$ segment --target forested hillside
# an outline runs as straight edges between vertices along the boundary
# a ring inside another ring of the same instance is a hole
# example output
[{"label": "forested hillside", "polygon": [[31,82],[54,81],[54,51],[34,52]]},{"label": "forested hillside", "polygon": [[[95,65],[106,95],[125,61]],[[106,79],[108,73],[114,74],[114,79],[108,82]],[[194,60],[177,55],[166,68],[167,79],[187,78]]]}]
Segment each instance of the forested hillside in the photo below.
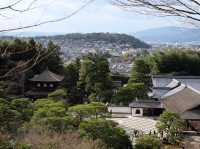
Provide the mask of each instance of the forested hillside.
[{"label": "forested hillside", "polygon": [[72,59],[76,57],[79,57],[90,52],[99,52],[103,53],[108,52],[108,50],[111,55],[121,54],[122,51],[127,51],[128,49],[147,48],[151,47],[147,44],[139,40],[132,36],[124,34],[120,34],[102,33],[89,33],[85,34],[76,33],[72,34],[68,34],[64,35],[52,36],[36,37],[36,40],[46,44],[48,40],[52,40],[52,41],[60,46],[63,52],[66,59]]}]

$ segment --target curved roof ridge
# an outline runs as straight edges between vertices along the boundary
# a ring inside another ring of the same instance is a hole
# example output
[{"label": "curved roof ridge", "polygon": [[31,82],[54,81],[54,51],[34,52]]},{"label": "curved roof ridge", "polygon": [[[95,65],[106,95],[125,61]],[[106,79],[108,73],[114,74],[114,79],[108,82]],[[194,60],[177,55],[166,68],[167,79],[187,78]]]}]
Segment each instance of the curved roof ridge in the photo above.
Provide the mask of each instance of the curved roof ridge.
[{"label": "curved roof ridge", "polygon": [[51,77],[53,77],[55,80],[60,81],[58,77],[63,77],[61,76],[56,74],[50,71],[49,72],[51,73],[49,73]]},{"label": "curved roof ridge", "polygon": [[165,86],[172,89],[180,85],[181,82],[176,79],[173,78],[171,82],[167,85]]},{"label": "curved roof ridge", "polygon": [[162,96],[161,99],[171,96],[181,91],[186,88],[186,85],[182,83],[181,84],[181,85],[171,90]]},{"label": "curved roof ridge", "polygon": [[185,86],[190,89],[199,94],[200,94],[200,91],[196,89],[189,85]]},{"label": "curved roof ridge", "polygon": [[195,89],[190,86],[185,86],[187,85],[183,84],[182,85],[172,90],[167,93],[162,97],[163,101],[164,107],[167,108],[167,109],[177,113],[182,113],[186,111],[194,108],[200,105],[200,93],[199,91]]}]

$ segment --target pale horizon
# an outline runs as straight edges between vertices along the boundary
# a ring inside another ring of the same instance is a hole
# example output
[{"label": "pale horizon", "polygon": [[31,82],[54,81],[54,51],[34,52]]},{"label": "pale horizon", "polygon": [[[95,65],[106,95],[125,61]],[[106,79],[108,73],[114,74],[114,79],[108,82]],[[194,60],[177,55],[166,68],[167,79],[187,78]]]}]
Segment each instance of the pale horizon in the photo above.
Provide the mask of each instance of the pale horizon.
[{"label": "pale horizon", "polygon": [[[126,11],[111,4],[109,0],[96,0],[78,13],[70,18],[60,22],[52,23],[31,28],[27,29],[19,30],[16,32],[34,32],[67,34],[68,33],[86,33],[101,32],[120,33],[124,33],[128,34],[137,32],[153,28],[167,27],[171,26],[180,27],[188,27],[188,25],[174,17],[161,17],[153,16],[138,14],[132,11]],[[0,19],[0,28],[13,28],[17,26],[29,25],[38,22],[51,19],[59,18],[70,14],[77,9],[83,5],[87,1],[75,0],[61,0],[57,1],[47,0],[44,2],[39,1],[34,6],[38,9],[34,9],[28,12],[24,13],[16,13],[12,15],[11,19],[4,18]],[[1,7],[5,5],[7,1],[4,0],[0,3]],[[7,11],[2,14],[4,15],[11,14],[11,13]],[[18,8],[23,8],[19,4]],[[26,0],[28,4],[28,0]],[[11,0],[9,1],[15,1]]]}]

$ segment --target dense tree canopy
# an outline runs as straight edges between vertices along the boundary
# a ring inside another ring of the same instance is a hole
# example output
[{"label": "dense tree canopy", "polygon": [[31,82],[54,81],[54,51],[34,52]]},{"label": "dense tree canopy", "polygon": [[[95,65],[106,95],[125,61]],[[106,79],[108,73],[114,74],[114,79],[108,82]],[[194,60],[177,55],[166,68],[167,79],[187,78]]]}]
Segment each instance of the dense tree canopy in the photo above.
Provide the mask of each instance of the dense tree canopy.
[{"label": "dense tree canopy", "polygon": [[101,140],[106,144],[107,148],[118,149],[124,149],[131,148],[131,146],[132,146],[128,136],[126,134],[124,130],[120,128],[116,127],[116,125],[114,122],[100,119],[94,119],[96,120],[91,120],[83,122],[80,125],[80,132],[82,136],[85,136],[94,140],[99,139]]},{"label": "dense tree canopy", "polygon": [[137,99],[145,99],[147,98],[147,94],[145,92],[144,87],[144,83],[131,83],[130,85],[130,83],[126,86],[122,87],[117,91],[116,95],[114,95],[112,99],[112,103],[121,104],[127,105],[133,101]]},{"label": "dense tree canopy", "polygon": [[40,43],[39,43],[32,39],[16,39],[12,40],[0,40],[0,77],[1,83],[0,81],[1,88],[0,86],[0,91],[3,96],[6,96],[6,93],[10,95],[11,94],[18,95],[23,93],[24,89],[24,83],[27,87],[28,86],[26,80],[41,72],[48,67],[50,70],[59,73],[59,74],[63,72],[63,64],[61,56],[60,48],[52,42],[50,41],[46,47]]},{"label": "dense tree canopy", "polygon": [[167,143],[171,143],[173,144],[178,143],[181,139],[181,135],[180,133],[183,129],[185,125],[184,126],[184,121],[182,120],[178,114],[172,112],[166,111],[161,114],[158,122],[157,125],[158,132],[162,135],[164,135],[161,137],[167,138],[165,139],[169,142]]},{"label": "dense tree canopy", "polygon": [[[150,55],[149,55],[142,57],[141,58],[150,69],[152,74],[165,74],[184,75],[200,75],[200,70],[198,69],[200,66],[200,52],[186,49],[167,49],[164,51],[157,51]],[[143,70],[144,68],[145,70],[146,66],[141,66]]]},{"label": "dense tree canopy", "polygon": [[78,86],[79,76],[80,65],[80,61],[79,59],[75,59],[77,60],[73,61],[69,64],[64,67],[64,73],[65,77],[62,86],[66,89],[67,95],[66,100],[67,98],[68,103],[74,104],[78,104],[83,103],[84,99],[85,93],[84,89],[80,86]]},{"label": "dense tree canopy", "polygon": [[[1,40],[0,43],[0,54],[1,52],[0,59],[1,60],[0,67],[0,75],[2,76],[15,66],[23,62],[34,61],[30,64],[30,68],[27,70],[30,70],[28,74],[29,74],[31,70],[35,75],[35,73],[39,73],[45,69],[47,67],[48,67],[53,71],[57,72],[61,72],[63,68],[62,63],[63,65],[62,60],[60,57],[61,53],[60,51],[60,47],[56,45],[51,41],[50,40],[47,46],[48,47],[43,46],[42,44],[37,42],[33,39],[26,40],[20,39],[14,39],[16,40],[11,40],[9,41],[5,40]],[[38,61],[40,60],[34,55],[42,56],[46,60]]]},{"label": "dense tree canopy", "polygon": [[14,110],[15,110],[20,113],[21,117],[20,115],[22,121],[25,122],[31,121],[30,120],[33,114],[33,104],[31,100],[29,99],[19,98],[21,99],[14,99],[10,102],[12,103],[10,103]]},{"label": "dense tree canopy", "polygon": [[[43,71],[47,68],[52,71],[59,74],[62,74],[64,70],[63,66],[63,62],[61,56],[62,52],[61,54],[60,48],[57,44],[56,46],[52,41],[49,41],[47,47],[45,47],[39,43],[34,43],[39,45],[37,47],[38,52],[45,53],[47,53],[43,56],[46,57],[45,59],[39,62],[31,69],[26,73],[27,77],[31,77],[35,74],[41,73]],[[35,42],[34,39],[33,42]]]},{"label": "dense tree canopy", "polygon": [[72,120],[68,113],[67,112],[67,106],[61,101],[56,101],[48,99],[38,99],[34,104],[34,112],[31,122],[35,127],[38,127],[45,128],[52,131],[63,131],[67,129],[72,127]]},{"label": "dense tree canopy", "polygon": [[90,54],[83,58],[83,59],[81,63],[80,72],[79,86],[83,86],[85,90],[86,93],[90,99],[90,100],[99,101],[110,101],[110,99],[112,95],[112,83],[110,75],[109,64],[107,60],[103,55],[99,54]]},{"label": "dense tree canopy", "polygon": [[20,113],[12,108],[12,107],[9,102],[4,99],[0,99],[0,121],[1,119],[0,127],[0,131],[3,132],[16,132],[16,130],[20,125],[21,124]]},{"label": "dense tree canopy", "polygon": [[33,114],[33,106],[31,101],[27,99],[14,99],[11,101],[6,100],[8,99],[4,99],[0,98],[0,117],[1,121],[0,128],[0,132],[5,132],[16,133],[18,128],[20,128],[25,122],[29,122]]},{"label": "dense tree canopy", "polygon": [[105,104],[98,102],[92,102],[88,104],[81,104],[70,107],[69,110],[71,112],[80,120],[78,121],[82,121],[85,118],[96,118],[96,119],[100,117],[105,117],[105,115],[106,115],[108,111],[107,110],[107,106],[106,108]]},{"label": "dense tree canopy", "polygon": [[129,84],[140,83],[144,83],[144,90],[147,92],[151,90],[150,87],[151,89],[151,75],[150,77],[151,70],[150,66],[140,57],[138,59],[137,57],[133,63],[131,74],[131,76],[129,80]]},{"label": "dense tree canopy", "polygon": [[137,99],[141,100],[148,99],[148,92],[151,91],[152,84],[150,75],[151,71],[150,66],[144,61],[143,56],[140,57],[135,59],[133,63],[132,68],[131,75],[128,81],[127,85],[124,86],[120,88],[119,89],[115,95],[113,96],[112,101],[114,103],[127,105],[131,102]]},{"label": "dense tree canopy", "polygon": [[67,96],[66,90],[64,89],[58,89],[48,94],[48,98],[56,100],[63,100],[64,101]]},{"label": "dense tree canopy", "polygon": [[[38,51],[37,51],[39,48],[39,44],[36,44],[34,40],[32,39],[28,40],[30,41],[19,40],[21,39],[16,39],[14,40],[7,41],[5,40],[1,40],[0,43],[0,62],[1,60],[0,67],[0,75],[1,77],[5,75],[6,76],[13,76],[13,71],[11,75],[9,72],[9,71],[19,65],[19,67],[22,63],[23,62],[28,62],[32,60],[32,58],[36,58],[35,56]],[[18,68],[19,70],[22,66]],[[13,70],[16,72],[17,72],[17,70]],[[7,74],[9,75],[6,75]]]}]

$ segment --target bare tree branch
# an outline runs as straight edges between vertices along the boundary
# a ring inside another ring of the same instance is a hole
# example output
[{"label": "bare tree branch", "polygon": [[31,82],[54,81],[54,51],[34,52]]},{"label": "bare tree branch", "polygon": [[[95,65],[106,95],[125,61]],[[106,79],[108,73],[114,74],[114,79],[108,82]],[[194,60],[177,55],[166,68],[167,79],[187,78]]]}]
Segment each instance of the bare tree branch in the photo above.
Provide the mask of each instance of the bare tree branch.
[{"label": "bare tree branch", "polygon": [[[0,75],[0,80],[4,79],[8,77],[13,76],[13,74],[18,73],[24,73],[31,69],[38,64],[44,60],[48,59],[48,57],[52,55],[55,51],[57,47],[56,47],[50,51],[47,50],[46,53],[44,50],[40,49],[38,49],[38,52],[30,59],[26,61],[20,63],[14,67],[12,68],[4,74],[2,75]],[[3,54],[0,55],[2,56],[4,54],[4,56],[8,56],[9,55],[7,49],[7,48],[3,51],[0,52],[3,53]],[[61,47],[66,41],[66,38],[64,38],[64,39],[60,44]],[[15,54],[20,54],[20,52],[19,52]],[[22,51],[25,52],[27,51]],[[28,52],[28,49],[27,50]]]},{"label": "bare tree branch", "polygon": [[[26,61],[22,61],[17,63],[17,64],[2,75],[0,76],[0,80],[4,79],[11,76],[16,73],[21,73],[25,72],[29,70],[42,61],[46,59],[52,54],[55,52],[56,48],[54,49],[49,52],[50,51],[40,51],[40,50],[30,59]],[[71,13],[71,14],[55,19],[45,21],[41,21],[41,22],[25,26],[21,26],[13,28],[5,29],[0,30],[0,32],[4,32],[13,31],[30,28],[40,26],[45,24],[59,22],[70,18],[78,13],[87,6],[95,0],[90,0],[76,10]],[[28,11],[32,9],[32,5],[38,0],[33,0],[30,4],[26,9],[22,9],[20,10],[13,7],[20,3],[24,0],[19,0],[14,3],[7,6],[1,7],[0,6],[0,11],[2,10],[6,10],[6,9],[21,13],[22,12]],[[10,54],[8,48],[4,49],[0,49],[0,56],[1,58],[5,57],[9,57]],[[65,40],[63,40],[61,44],[61,45],[65,43]],[[2,17],[4,17],[3,14]],[[25,51],[24,51],[22,52],[27,52]],[[15,54],[20,54],[18,53],[17,53]],[[0,15],[1,17],[1,13]]]},{"label": "bare tree branch", "polygon": [[158,13],[164,15],[168,15],[177,16],[181,18],[186,18],[193,21],[200,22],[200,2],[197,0],[112,0],[112,2],[113,4],[123,8],[126,9],[131,10],[129,9],[140,11],[147,11],[147,12],[151,11],[153,15]]},{"label": "bare tree branch", "polygon": [[24,0],[19,0],[15,2],[6,6],[2,7],[0,7],[0,11],[1,10],[9,9],[18,4],[22,2]]},{"label": "bare tree branch", "polygon": [[47,24],[52,23],[60,22],[68,19],[80,12],[80,11],[86,7],[95,0],[89,0],[89,1],[70,14],[60,18],[50,20],[44,21],[37,23],[29,25],[16,27],[7,29],[0,29],[0,32],[4,32],[13,31],[20,30],[24,29],[31,28]]}]

